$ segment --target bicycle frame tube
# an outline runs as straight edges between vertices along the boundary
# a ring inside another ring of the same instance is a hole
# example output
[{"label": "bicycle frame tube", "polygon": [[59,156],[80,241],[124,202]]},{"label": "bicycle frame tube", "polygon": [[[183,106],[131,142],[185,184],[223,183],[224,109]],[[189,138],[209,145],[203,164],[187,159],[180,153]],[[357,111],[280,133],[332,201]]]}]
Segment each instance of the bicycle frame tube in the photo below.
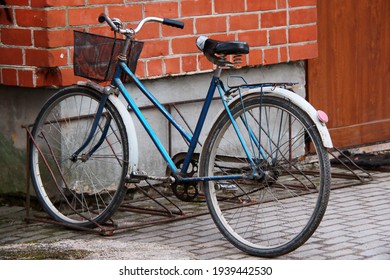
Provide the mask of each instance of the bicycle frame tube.
[{"label": "bicycle frame tube", "polygon": [[139,90],[146,96],[177,130],[189,143],[189,148],[181,170],[182,175],[186,173],[200,136],[210,105],[212,101],[216,86],[219,80],[217,77],[213,77],[197,124],[193,135],[188,134],[173,118],[169,112],[161,104],[145,87],[137,77],[135,76],[124,62],[120,62],[117,69],[113,80],[113,84],[118,87],[128,104],[135,114],[141,123],[159,151],[171,169],[172,173],[177,175],[178,171],[170,156],[138,107],[133,99],[128,92],[120,79],[122,71],[129,75],[136,85]]},{"label": "bicycle frame tube", "polygon": [[218,89],[223,102],[223,104],[231,122],[236,133],[242,146],[247,157],[249,161],[252,168],[252,172],[255,173],[256,171],[256,166],[250,153],[248,148],[243,139],[243,137],[231,112],[227,103],[224,99],[223,97],[224,93],[223,88],[219,86]]},{"label": "bicycle frame tube", "polygon": [[[200,136],[204,124],[216,89],[217,87],[222,98],[224,91],[222,83],[219,78],[219,75],[214,75],[210,83],[209,89],[204,103],[194,132],[192,136],[185,131],[173,118],[169,112],[165,108],[146,88],[139,79],[135,76],[124,62],[119,62],[115,75],[112,82],[114,86],[117,86],[130,107],[137,117],[164,159],[168,164],[173,174],[178,176],[179,172],[175,164],[150,125],[135,102],[126,89],[120,78],[123,71],[131,77],[137,87],[156,107],[176,129],[189,143],[189,147],[180,172],[181,174],[185,174],[189,166]],[[179,178],[179,181],[206,181],[215,180],[223,178],[228,179],[234,179],[247,178],[253,175],[254,171],[250,176],[241,174],[239,175],[215,176],[207,177],[185,178]],[[254,169],[255,169],[255,165],[252,159],[240,133],[237,129],[240,141]],[[229,116],[236,128],[237,126],[228,108],[227,108]],[[223,101],[225,108],[227,105],[226,101]]]},{"label": "bicycle frame tube", "polygon": [[[156,106],[164,115],[167,119],[174,122],[172,118],[166,110],[152,95],[142,84],[139,80],[131,71],[124,62],[119,62],[115,75],[113,79],[113,84],[118,87],[120,91],[130,107],[133,111],[148,134],[158,150],[164,159],[168,164],[174,174],[178,174],[178,171],[175,165],[170,156],[164,147],[154,131],[136,104],[134,100],[127,91],[120,78],[123,69],[132,79],[140,90],[146,95],[153,98],[151,99]],[[183,131],[177,124],[178,128],[176,129]],[[187,133],[186,138],[191,138]]]}]

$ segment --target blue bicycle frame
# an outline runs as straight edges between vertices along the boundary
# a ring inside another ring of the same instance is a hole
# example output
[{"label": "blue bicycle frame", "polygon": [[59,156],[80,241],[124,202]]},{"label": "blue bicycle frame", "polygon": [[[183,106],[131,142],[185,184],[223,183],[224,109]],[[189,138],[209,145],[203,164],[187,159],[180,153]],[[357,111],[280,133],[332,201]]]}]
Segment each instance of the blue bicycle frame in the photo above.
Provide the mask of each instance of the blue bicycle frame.
[{"label": "blue bicycle frame", "polygon": [[[229,180],[247,178],[253,178],[257,173],[256,165],[253,160],[234,119],[229,109],[226,101],[223,97],[226,91],[220,79],[221,68],[217,69],[211,80],[210,86],[193,135],[188,134],[175,120],[162,104],[150,93],[142,83],[128,67],[124,61],[119,61],[114,77],[112,81],[112,85],[118,88],[148,134],[158,150],[164,159],[168,164],[171,170],[174,175],[181,175],[186,173],[200,136],[215,91],[217,88],[222,100],[222,101],[240,141],[252,168],[251,174],[225,175],[220,176],[200,177],[189,178],[181,177],[177,178],[179,182],[202,181],[218,180],[223,179]],[[137,87],[156,107],[189,143],[189,147],[180,173],[174,163],[167,151],[148,122],[135,102],[126,89],[120,78],[122,75],[123,71],[131,78]],[[249,131],[252,139],[253,134]]]}]

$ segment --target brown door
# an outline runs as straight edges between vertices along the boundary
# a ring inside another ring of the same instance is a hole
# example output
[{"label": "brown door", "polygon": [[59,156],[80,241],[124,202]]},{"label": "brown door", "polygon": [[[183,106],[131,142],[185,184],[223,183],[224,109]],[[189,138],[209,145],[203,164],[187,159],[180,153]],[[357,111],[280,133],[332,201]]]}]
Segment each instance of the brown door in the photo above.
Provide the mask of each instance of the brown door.
[{"label": "brown door", "polygon": [[390,0],[318,0],[318,29],[319,57],[308,62],[308,100],[317,108],[326,111],[330,118],[329,127],[333,142],[336,147],[348,147],[382,141],[390,140]]}]

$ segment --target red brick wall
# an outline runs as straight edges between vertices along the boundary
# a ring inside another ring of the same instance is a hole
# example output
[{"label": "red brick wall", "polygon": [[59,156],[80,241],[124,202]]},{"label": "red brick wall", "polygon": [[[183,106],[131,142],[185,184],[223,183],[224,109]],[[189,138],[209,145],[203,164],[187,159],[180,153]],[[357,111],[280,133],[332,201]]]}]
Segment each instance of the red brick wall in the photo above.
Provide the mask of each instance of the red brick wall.
[{"label": "red brick wall", "polygon": [[6,85],[15,85],[25,87],[35,87],[55,85],[60,86],[74,83],[78,78],[73,76],[72,63],[73,30],[77,29],[100,34],[111,35],[109,28],[97,22],[97,17],[103,11],[111,17],[120,17],[128,26],[132,26],[145,16],[152,16],[178,18],[185,22],[185,28],[181,30],[151,23],[139,34],[138,39],[145,41],[144,49],[138,64],[137,73],[140,77],[159,77],[189,73],[196,73],[209,70],[213,67],[196,48],[195,41],[198,35],[205,35],[222,40],[245,40],[250,44],[251,51],[244,61],[245,65],[250,66],[272,64],[297,60],[309,59],[317,56],[317,15],[316,0],[162,0],[5,0],[6,5],[0,5],[0,83]]}]

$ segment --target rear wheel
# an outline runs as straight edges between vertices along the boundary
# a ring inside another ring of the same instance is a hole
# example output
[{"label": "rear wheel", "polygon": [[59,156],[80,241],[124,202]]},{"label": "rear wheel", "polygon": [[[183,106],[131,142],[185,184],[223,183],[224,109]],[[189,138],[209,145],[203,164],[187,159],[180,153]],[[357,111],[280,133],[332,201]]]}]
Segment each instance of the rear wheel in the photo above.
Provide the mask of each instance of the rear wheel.
[{"label": "rear wheel", "polygon": [[[256,170],[265,174],[262,178],[231,180],[219,180],[207,182],[203,185],[210,213],[220,231],[233,245],[250,254],[265,257],[274,257],[293,251],[304,243],[314,232],[320,223],[326,209],[329,196],[331,175],[329,159],[315,125],[305,112],[290,102],[277,97],[257,94],[253,94],[232,105],[231,111],[244,140],[250,152]],[[203,147],[199,169],[201,176],[214,176],[238,174],[249,174],[253,170],[226,111],[215,122]]]},{"label": "rear wheel", "polygon": [[32,132],[34,141],[30,140],[30,168],[33,185],[38,199],[46,212],[55,220],[70,225],[88,227],[93,227],[106,221],[112,216],[121,203],[125,194],[124,179],[127,172],[129,155],[127,137],[124,124],[118,112],[108,99],[105,104],[96,130],[87,146],[76,155],[74,153],[87,142],[102,96],[98,91],[84,87],[75,86],[62,89],[44,105],[35,122]]}]

